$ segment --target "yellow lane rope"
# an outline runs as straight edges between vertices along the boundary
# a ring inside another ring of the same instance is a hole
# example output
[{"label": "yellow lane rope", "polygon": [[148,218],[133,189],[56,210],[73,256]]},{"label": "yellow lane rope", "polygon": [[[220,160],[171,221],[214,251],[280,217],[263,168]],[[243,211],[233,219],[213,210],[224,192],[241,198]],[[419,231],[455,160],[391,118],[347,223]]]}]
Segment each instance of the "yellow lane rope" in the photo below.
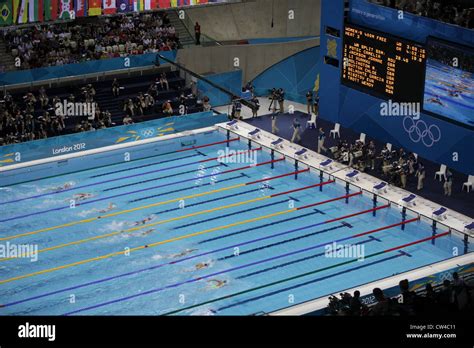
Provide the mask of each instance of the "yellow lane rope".
[{"label": "yellow lane rope", "polygon": [[187,239],[198,236],[246,224],[277,216],[286,214],[297,211],[296,207],[291,209],[287,210],[238,222],[205,230],[198,232],[169,239],[162,241],[133,248],[118,252],[115,252],[104,255],[91,258],[68,264],[31,273],[10,278],[2,280],[0,280],[0,284],[3,284],[19,280],[53,272],[85,264],[110,258],[132,252],[147,249],[177,241]]}]

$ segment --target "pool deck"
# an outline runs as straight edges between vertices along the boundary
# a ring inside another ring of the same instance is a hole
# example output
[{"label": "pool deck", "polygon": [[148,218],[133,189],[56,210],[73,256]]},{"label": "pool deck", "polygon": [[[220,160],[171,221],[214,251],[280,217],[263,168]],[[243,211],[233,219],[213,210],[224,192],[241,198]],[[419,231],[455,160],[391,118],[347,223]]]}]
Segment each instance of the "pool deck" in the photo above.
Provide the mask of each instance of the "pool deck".
[{"label": "pool deck", "polygon": [[[354,169],[343,164],[333,161],[330,168],[323,168],[320,164],[330,159],[330,158],[288,141],[270,133],[260,129],[259,138],[252,139],[253,142],[258,143],[269,148],[274,148],[271,144],[281,138],[281,148],[276,150],[289,158],[296,159],[296,153],[303,149],[307,149],[304,158],[297,158],[301,164],[305,164],[317,170],[321,170],[327,174],[344,182],[348,181],[346,175]],[[445,220],[438,222],[449,228],[468,235],[474,239],[474,231],[465,231],[465,227],[474,221],[469,217],[454,211],[448,210]],[[439,209],[440,205],[421,197],[417,196],[415,206],[412,205],[407,208],[423,217],[427,220],[432,220],[433,212]],[[377,192],[378,196],[398,205],[401,199],[413,193],[391,185],[387,185],[386,192]],[[381,180],[365,173],[360,172],[358,176],[358,180],[349,182],[352,186],[356,186],[368,192],[372,192],[375,185],[379,184]],[[226,123],[216,125],[224,130],[229,130],[245,139],[250,138],[249,133],[257,128],[245,122],[239,121],[236,128],[228,127]]]}]

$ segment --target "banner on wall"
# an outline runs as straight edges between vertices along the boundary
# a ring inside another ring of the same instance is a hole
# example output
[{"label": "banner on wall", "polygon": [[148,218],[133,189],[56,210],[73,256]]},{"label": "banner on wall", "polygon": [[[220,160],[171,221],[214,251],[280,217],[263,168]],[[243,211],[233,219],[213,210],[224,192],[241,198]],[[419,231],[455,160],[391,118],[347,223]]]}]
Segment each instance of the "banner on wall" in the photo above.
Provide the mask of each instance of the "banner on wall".
[{"label": "banner on wall", "polygon": [[5,26],[19,24],[24,24],[58,20],[56,19],[69,20],[78,17],[108,15],[118,13],[150,11],[150,10],[174,8],[184,6],[191,6],[214,3],[223,3],[232,1],[230,0],[129,0],[0,0],[0,26]]}]

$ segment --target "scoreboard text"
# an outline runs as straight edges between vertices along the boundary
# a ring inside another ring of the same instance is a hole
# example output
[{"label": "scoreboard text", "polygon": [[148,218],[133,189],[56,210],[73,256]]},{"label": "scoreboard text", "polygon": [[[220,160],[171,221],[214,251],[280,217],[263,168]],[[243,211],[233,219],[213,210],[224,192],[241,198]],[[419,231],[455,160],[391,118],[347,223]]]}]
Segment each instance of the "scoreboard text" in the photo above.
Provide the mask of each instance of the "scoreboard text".
[{"label": "scoreboard text", "polygon": [[418,102],[422,100],[424,85],[424,80],[426,57],[426,50],[418,44],[396,39],[385,34],[347,24],[345,28],[344,38],[343,57],[342,80],[344,84],[354,88],[361,87],[375,94],[383,96],[393,100],[405,102]]}]

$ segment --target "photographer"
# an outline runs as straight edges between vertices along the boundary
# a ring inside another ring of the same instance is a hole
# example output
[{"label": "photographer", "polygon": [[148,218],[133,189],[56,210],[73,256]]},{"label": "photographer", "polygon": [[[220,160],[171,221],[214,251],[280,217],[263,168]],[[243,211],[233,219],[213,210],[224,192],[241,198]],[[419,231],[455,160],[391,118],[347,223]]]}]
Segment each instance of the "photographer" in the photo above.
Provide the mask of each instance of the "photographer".
[{"label": "photographer", "polygon": [[276,113],[277,105],[276,105],[278,98],[278,92],[275,87],[270,92],[270,94],[269,99],[271,100],[270,105],[268,109],[268,111],[272,110],[273,113]]}]

